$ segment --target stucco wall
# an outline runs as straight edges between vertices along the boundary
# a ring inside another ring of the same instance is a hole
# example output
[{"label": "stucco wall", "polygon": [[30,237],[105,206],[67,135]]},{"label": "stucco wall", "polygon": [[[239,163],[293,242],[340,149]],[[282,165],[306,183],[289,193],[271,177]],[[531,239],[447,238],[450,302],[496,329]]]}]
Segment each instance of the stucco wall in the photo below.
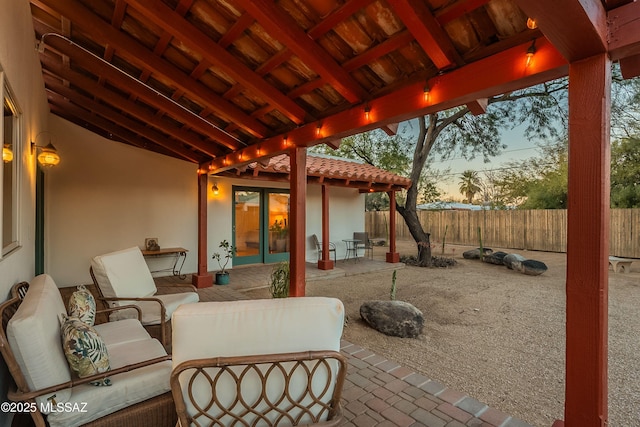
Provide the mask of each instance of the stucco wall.
[{"label": "stucco wall", "polygon": [[[89,273],[90,260],[93,256],[133,246],[144,247],[145,238],[156,237],[161,247],[183,247],[189,250],[183,271],[192,273],[196,268],[197,228],[197,165],[108,140],[57,117],[51,117],[52,131],[56,138],[54,143],[61,157],[61,164],[46,172],[45,212],[45,270],[52,275],[60,287],[92,282]],[[155,260],[158,268],[170,266],[170,259]]]},{"label": "stucco wall", "polygon": [[[145,238],[157,237],[162,248],[180,246],[189,250],[183,273],[194,273],[197,269],[197,184],[196,165],[107,140],[60,118],[52,116],[50,120],[55,145],[62,159],[58,166],[46,172],[45,269],[61,287],[91,282],[89,271],[90,259],[96,255],[133,246],[143,247]],[[222,239],[232,240],[232,186],[288,188],[288,183],[209,177],[208,192],[208,269],[213,272],[219,268],[211,257]],[[330,192],[330,236],[338,248],[338,257],[344,256],[344,244],[340,239],[351,238],[353,231],[364,231],[364,196],[352,189],[331,187]],[[321,186],[313,185],[308,187],[306,236],[307,260],[316,261],[316,253],[308,236],[314,233],[321,237]],[[157,260],[157,268],[169,265],[170,260]],[[219,189],[219,195],[214,195],[211,187],[215,181]]]},{"label": "stucco wall", "polygon": [[[34,33],[28,0],[2,1],[2,11],[0,15],[0,69],[12,89],[14,97],[22,113],[22,128],[21,155],[14,158],[14,162],[19,162],[20,173],[18,178],[19,188],[18,203],[19,207],[18,237],[20,246],[0,260],[0,302],[7,298],[11,286],[23,280],[30,280],[34,274],[35,202],[34,192],[35,160],[29,149],[29,141],[39,132],[48,128],[48,109],[39,62],[34,46]],[[0,359],[0,402],[5,402],[9,376],[3,361]],[[10,414],[0,412],[0,426],[9,426],[12,418]]]}]

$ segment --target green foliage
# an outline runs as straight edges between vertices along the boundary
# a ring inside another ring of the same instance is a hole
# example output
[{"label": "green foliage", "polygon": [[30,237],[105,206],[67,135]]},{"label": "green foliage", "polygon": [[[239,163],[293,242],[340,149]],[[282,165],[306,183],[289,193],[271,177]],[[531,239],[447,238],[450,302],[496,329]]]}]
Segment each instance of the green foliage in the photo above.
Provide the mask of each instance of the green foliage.
[{"label": "green foliage", "polygon": [[283,261],[273,266],[270,277],[269,290],[273,298],[285,298],[289,296],[290,282],[290,267],[288,261]]},{"label": "green foliage", "polygon": [[221,274],[226,272],[225,268],[230,260],[236,253],[236,248],[233,246],[225,239],[220,242],[219,246],[222,250],[222,254],[217,252],[213,254],[212,258],[217,261],[220,268]]},{"label": "green foliage", "polygon": [[394,270],[392,276],[392,284],[390,292],[390,299],[393,301],[397,300],[396,299],[396,286],[397,270]]},{"label": "green foliage", "polygon": [[611,158],[611,206],[617,208],[625,208],[640,207],[640,136],[624,138],[614,142],[612,145]]}]

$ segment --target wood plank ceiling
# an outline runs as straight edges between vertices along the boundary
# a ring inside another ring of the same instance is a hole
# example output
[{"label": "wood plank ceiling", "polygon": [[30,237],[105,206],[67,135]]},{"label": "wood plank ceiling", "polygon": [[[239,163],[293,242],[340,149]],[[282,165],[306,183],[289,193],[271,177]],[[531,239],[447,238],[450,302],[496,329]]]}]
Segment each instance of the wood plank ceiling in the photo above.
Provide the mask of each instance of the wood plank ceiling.
[{"label": "wood plank ceiling", "polygon": [[[31,0],[31,10],[51,112],[105,137],[198,164],[201,169],[216,173],[285,151],[292,144],[308,146],[324,142],[336,146],[342,137],[379,126],[392,133],[395,123],[431,111],[467,103],[477,112],[482,112],[482,98],[566,74],[567,59],[536,29],[526,28],[527,15],[511,0]],[[539,64],[525,65],[525,53],[535,39]],[[629,1],[607,1],[604,8],[622,7]],[[570,0],[572,8],[581,2]]]}]

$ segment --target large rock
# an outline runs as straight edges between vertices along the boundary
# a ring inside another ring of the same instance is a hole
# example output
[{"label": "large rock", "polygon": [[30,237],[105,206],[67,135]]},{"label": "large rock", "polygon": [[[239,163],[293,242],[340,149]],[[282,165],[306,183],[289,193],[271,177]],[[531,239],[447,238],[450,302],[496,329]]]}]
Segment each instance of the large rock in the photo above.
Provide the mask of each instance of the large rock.
[{"label": "large rock", "polygon": [[[477,249],[473,249],[463,252],[463,257],[466,259],[480,259],[480,248],[475,248]],[[485,256],[493,254],[493,250],[489,248],[483,248],[483,251]]]},{"label": "large rock", "polygon": [[540,261],[529,259],[521,262],[520,267],[521,272],[527,275],[535,275],[533,276],[539,275],[547,271],[547,267],[546,264]]},{"label": "large rock", "polygon": [[419,336],[422,331],[424,324],[424,318],[422,312],[412,305],[406,302],[400,301],[369,301],[362,304],[360,308],[360,314],[363,320],[368,323],[371,327],[387,335],[405,338],[415,338]]},{"label": "large rock", "polygon": [[509,254],[501,251],[496,251],[489,255],[486,255],[483,260],[485,262],[497,265],[504,265],[503,262],[504,257]]},{"label": "large rock", "polygon": [[510,269],[520,270],[521,261],[522,262],[526,260],[526,258],[518,254],[514,253],[506,255],[503,259],[503,264],[509,268]]}]

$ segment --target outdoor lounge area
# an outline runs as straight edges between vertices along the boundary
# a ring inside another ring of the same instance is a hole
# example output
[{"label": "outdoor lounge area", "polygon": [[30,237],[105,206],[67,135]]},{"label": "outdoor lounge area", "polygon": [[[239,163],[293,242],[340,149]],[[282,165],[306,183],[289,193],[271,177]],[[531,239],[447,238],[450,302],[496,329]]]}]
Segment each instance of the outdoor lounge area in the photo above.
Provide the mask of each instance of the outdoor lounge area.
[{"label": "outdoor lounge area", "polygon": [[[277,0],[0,0],[0,99],[3,160],[0,164],[0,299],[13,307],[23,304],[11,291],[21,282],[45,281],[65,290],[93,282],[89,268],[94,257],[131,247],[157,254],[163,249],[182,256],[177,276],[185,275],[196,299],[207,302],[216,271],[227,270],[238,276],[248,266],[290,261],[290,297],[307,296],[307,272],[322,276],[371,266],[378,254],[385,265],[399,262],[394,220],[386,225],[384,253],[373,247],[373,261],[358,254],[356,234],[365,230],[365,194],[378,193],[388,201],[389,219],[406,212],[406,194],[417,197],[421,176],[402,176],[372,165],[309,151],[314,145],[337,150],[346,138],[374,130],[390,137],[397,136],[401,122],[418,120],[417,135],[438,135],[437,121],[456,113],[484,117],[496,98],[558,79],[567,79],[568,196],[566,262],[562,305],[564,317],[554,323],[562,327],[562,411],[548,424],[557,427],[603,427],[609,424],[609,291],[611,115],[612,66],[619,67],[623,80],[640,76],[640,2],[629,0]],[[344,395],[367,406],[357,387],[399,391],[412,376],[386,369],[363,351],[343,343],[343,354],[353,350]],[[441,390],[432,421],[418,420],[416,425],[508,425],[519,421],[504,418],[482,421],[489,409]],[[127,332],[157,350],[158,357],[168,357],[170,312],[181,307],[160,306],[151,326],[148,312],[139,312]],[[54,349],[52,319],[66,307],[54,298],[30,297],[26,299],[53,305],[45,321],[27,300],[25,319],[48,324],[46,340],[22,360],[36,360]],[[412,385],[394,397],[379,398],[402,413],[414,413],[402,401],[430,382],[414,376]],[[350,422],[359,425],[356,414],[398,424],[385,416],[386,405],[369,408],[352,402]],[[15,397],[9,388],[16,364],[0,363],[0,402]],[[151,271],[176,272],[173,259],[148,256]],[[10,426],[17,411],[0,412],[0,426]],[[149,298],[161,288],[149,286],[131,298]],[[452,415],[465,407],[474,415],[462,421]],[[153,325],[161,333],[158,340],[146,335]],[[129,370],[126,357],[113,365]]]}]

